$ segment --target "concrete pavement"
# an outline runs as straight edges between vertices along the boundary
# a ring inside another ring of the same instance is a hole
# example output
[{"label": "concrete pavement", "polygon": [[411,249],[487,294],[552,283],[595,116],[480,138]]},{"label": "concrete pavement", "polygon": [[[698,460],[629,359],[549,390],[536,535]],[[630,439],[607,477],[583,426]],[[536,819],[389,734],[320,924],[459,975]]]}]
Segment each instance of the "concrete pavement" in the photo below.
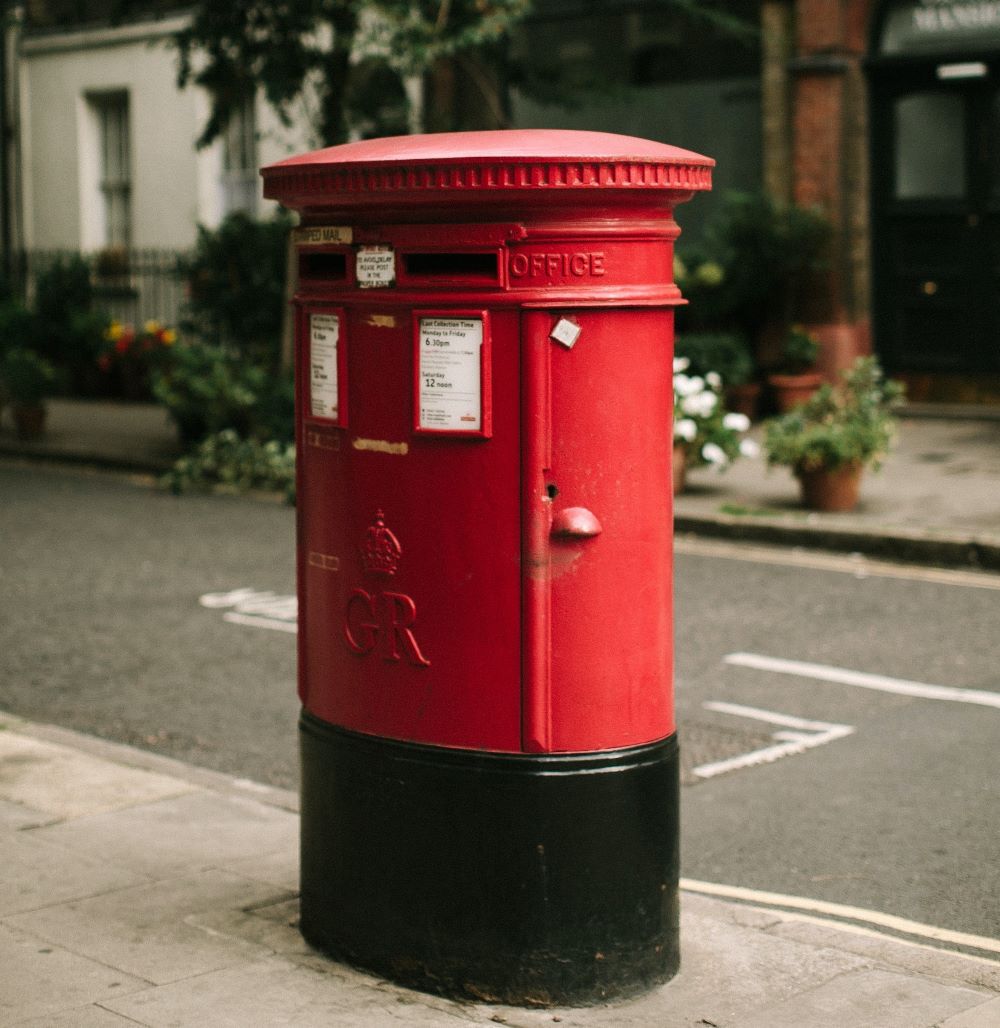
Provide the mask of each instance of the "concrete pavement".
[{"label": "concrete pavement", "polygon": [[1000,946],[973,955],[944,948],[922,926],[901,926],[892,934],[865,920],[865,912],[795,910],[760,895],[743,902],[711,894],[707,883],[686,882],[682,902],[682,971],[673,981],[638,999],[599,1007],[530,1009],[455,1002],[407,990],[325,958],[306,945],[297,931],[297,814],[294,794],[227,777],[130,748],[0,715],[0,1025],[111,1028],[115,1025],[238,1028],[481,1024],[591,1026],[695,1026],[875,1028],[993,1028],[1000,1023]]}]

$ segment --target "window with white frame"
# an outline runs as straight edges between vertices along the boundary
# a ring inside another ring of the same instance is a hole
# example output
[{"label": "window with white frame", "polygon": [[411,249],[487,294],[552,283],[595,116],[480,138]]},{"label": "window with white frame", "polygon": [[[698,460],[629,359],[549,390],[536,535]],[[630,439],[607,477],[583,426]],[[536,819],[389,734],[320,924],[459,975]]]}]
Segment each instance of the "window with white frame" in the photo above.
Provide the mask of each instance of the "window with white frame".
[{"label": "window with white frame", "polygon": [[100,245],[109,248],[126,248],[131,244],[132,230],[131,207],[131,163],[129,117],[129,97],[127,91],[121,90],[113,92],[90,94],[88,100],[96,126],[99,164],[97,183],[101,210]]},{"label": "window with white frame", "polygon": [[222,138],[223,160],[222,182],[223,212],[244,211],[251,214],[256,212],[259,186],[257,172],[257,131],[255,109],[255,99],[252,95],[243,99],[232,111]]}]

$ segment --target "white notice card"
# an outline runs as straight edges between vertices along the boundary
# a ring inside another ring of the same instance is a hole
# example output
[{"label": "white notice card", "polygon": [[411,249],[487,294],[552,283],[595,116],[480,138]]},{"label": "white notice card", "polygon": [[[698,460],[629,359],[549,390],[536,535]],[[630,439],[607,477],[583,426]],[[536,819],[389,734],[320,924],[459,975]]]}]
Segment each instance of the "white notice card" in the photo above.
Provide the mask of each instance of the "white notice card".
[{"label": "white notice card", "polygon": [[338,350],[340,326],[340,317],[335,314],[311,314],[310,319],[310,412],[312,416],[337,420],[339,416],[338,364]]},{"label": "white notice card", "polygon": [[423,317],[419,320],[419,428],[427,430],[466,432],[474,433],[482,431],[482,401],[481,358],[483,342],[483,320],[476,318],[451,318]]}]

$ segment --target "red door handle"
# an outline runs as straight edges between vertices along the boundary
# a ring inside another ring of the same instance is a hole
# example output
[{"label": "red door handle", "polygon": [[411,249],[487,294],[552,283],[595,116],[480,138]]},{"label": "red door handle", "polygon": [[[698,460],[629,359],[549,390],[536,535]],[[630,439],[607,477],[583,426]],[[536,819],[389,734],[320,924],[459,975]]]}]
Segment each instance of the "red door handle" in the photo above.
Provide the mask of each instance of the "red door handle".
[{"label": "red door handle", "polygon": [[590,538],[601,533],[602,527],[596,516],[590,511],[583,507],[570,507],[557,512],[553,517],[551,526],[550,535],[555,538]]}]

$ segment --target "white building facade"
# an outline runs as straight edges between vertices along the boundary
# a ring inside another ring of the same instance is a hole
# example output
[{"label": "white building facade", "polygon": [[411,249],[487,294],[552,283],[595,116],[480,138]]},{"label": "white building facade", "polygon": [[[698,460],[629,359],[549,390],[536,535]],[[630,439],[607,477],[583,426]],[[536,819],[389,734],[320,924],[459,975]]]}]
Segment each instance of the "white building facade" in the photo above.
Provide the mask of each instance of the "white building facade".
[{"label": "white building facade", "polygon": [[231,210],[244,210],[255,216],[266,215],[272,206],[260,198],[258,167],[312,145],[305,132],[286,130],[263,101],[249,103],[231,123],[224,138],[199,151],[194,146],[209,113],[209,97],[201,88],[177,88],[177,54],[169,40],[186,22],[182,15],[116,26],[25,32],[20,38],[11,105],[19,128],[12,168],[12,245],[25,250],[67,250],[87,253],[148,248],[184,250],[194,243],[198,225],[213,227]]}]

